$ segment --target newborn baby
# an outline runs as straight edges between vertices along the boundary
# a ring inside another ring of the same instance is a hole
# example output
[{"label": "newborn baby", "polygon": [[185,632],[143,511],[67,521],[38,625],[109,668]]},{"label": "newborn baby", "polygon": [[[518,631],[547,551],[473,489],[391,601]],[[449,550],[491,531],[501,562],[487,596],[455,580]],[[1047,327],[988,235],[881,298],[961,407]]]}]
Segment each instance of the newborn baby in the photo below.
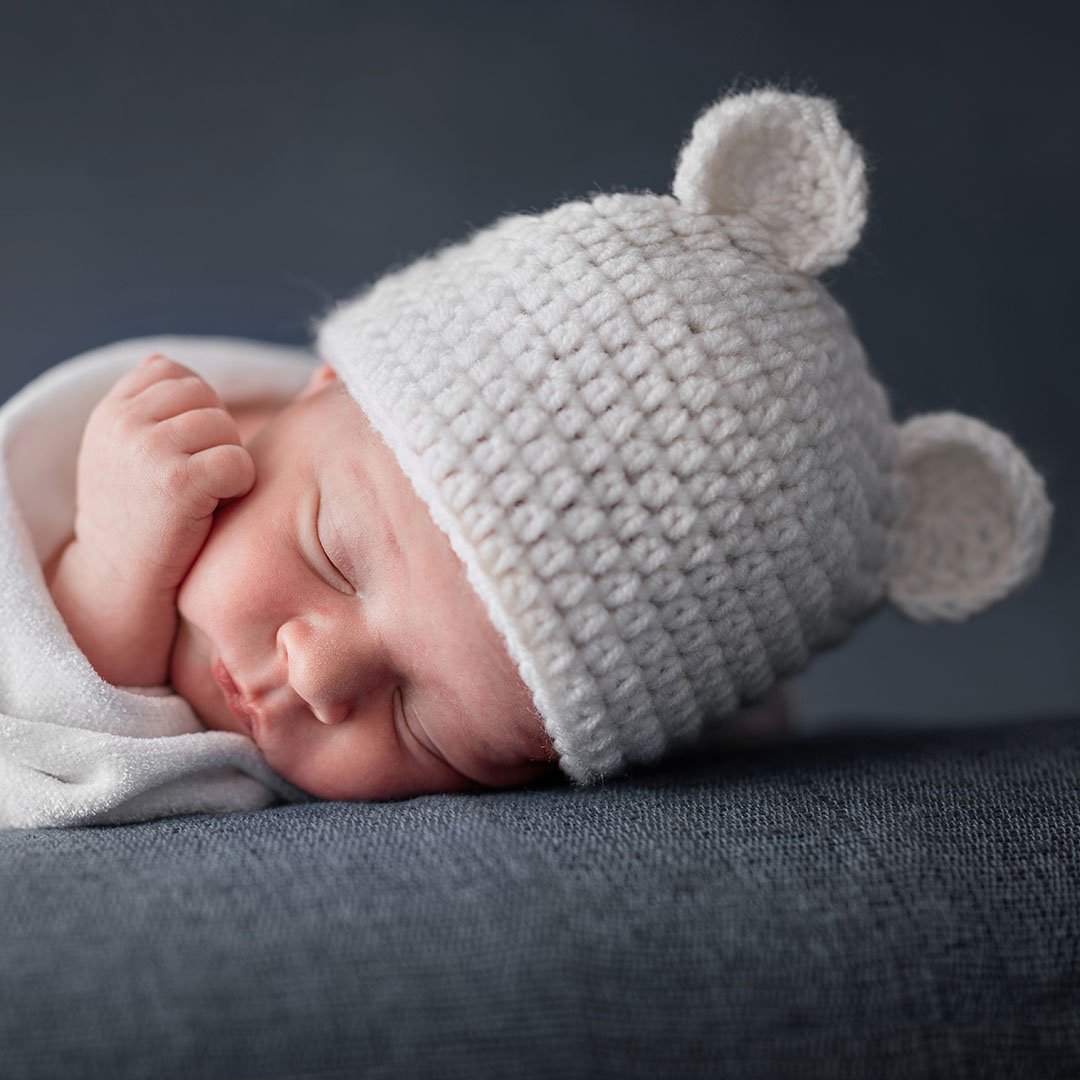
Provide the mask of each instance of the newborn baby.
[{"label": "newborn baby", "polygon": [[[1005,433],[955,411],[895,419],[849,319],[818,278],[847,259],[867,217],[863,156],[828,100],[766,89],[722,99],[701,113],[680,153],[670,195],[624,191],[566,203],[542,214],[515,214],[384,277],[317,320],[315,350],[322,363],[301,395],[244,440],[261,418],[231,415],[205,380],[165,355],[150,355],[96,400],[79,452],[74,536],[45,569],[53,601],[86,658],[44,638],[34,660],[78,676],[88,660],[113,687],[170,685],[187,703],[169,731],[249,752],[248,732],[266,757],[244,765],[321,797],[370,798],[521,784],[556,772],[585,784],[691,749],[747,711],[783,714],[782,684],[886,604],[913,621],[965,620],[1014,592],[1037,574],[1048,543],[1051,508],[1041,477]],[[91,729],[147,704],[90,687],[89,711],[71,716],[68,698],[36,696],[16,670],[7,739],[27,786],[68,767],[59,712]],[[133,738],[128,720],[108,745],[114,786],[172,739]],[[23,621],[36,641],[56,620],[52,604]],[[215,732],[187,733],[192,710]],[[27,761],[26,747],[36,739],[50,754]],[[92,789],[98,778],[84,759],[81,775]]]},{"label": "newborn baby", "polygon": [[277,773],[314,795],[326,798],[377,798],[520,784],[555,770],[553,746],[507,653],[462,574],[460,564],[389,453],[328,365],[318,367],[305,391],[276,415],[230,414],[206,380],[166,356],[152,355],[118,381],[92,412],[79,451],[75,535],[45,567],[51,593],[77,643],[102,677],[119,686],[149,686],[170,682],[209,727],[249,733]]}]

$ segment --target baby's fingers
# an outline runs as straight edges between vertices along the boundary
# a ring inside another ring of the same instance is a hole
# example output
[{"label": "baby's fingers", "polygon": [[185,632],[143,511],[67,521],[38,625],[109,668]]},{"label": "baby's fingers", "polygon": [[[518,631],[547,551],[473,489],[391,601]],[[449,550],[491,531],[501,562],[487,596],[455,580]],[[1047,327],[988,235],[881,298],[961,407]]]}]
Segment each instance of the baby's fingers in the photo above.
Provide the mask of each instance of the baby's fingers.
[{"label": "baby's fingers", "polygon": [[224,408],[223,402],[213,388],[198,375],[188,374],[158,381],[147,387],[138,394],[122,403],[121,409],[138,423],[164,421],[189,411],[202,408]]},{"label": "baby's fingers", "polygon": [[110,390],[110,396],[128,399],[135,397],[151,386],[162,381],[195,376],[195,372],[189,368],[158,353],[153,353],[143,358],[136,367],[127,372],[116,381]]},{"label": "baby's fingers", "polygon": [[162,422],[157,429],[167,442],[166,449],[191,454],[222,444],[241,444],[239,430],[233,417],[224,409],[208,407],[190,410]]},{"label": "baby's fingers", "polygon": [[210,447],[187,458],[187,478],[192,488],[204,498],[208,507],[207,513],[212,513],[218,501],[243,496],[254,486],[256,474],[254,463],[249,452],[241,446],[229,444]]}]

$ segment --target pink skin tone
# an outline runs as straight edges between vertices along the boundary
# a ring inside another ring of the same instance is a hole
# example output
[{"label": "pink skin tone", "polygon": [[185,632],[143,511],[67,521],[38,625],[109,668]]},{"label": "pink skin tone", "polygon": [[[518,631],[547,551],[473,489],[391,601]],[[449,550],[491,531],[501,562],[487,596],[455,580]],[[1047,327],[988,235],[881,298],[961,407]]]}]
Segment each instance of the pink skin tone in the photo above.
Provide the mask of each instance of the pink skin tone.
[{"label": "pink skin tone", "polygon": [[363,413],[324,363],[303,391],[242,446],[236,420],[199,376],[165,358],[154,356],[119,381],[90,417],[80,455],[76,535],[46,567],[46,579],[74,637],[103,678],[125,687],[170,682],[208,727],[251,735],[277,773],[313,795],[333,799],[396,798],[428,793],[518,786],[558,775],[555,752],[523,682],[450,545]]}]

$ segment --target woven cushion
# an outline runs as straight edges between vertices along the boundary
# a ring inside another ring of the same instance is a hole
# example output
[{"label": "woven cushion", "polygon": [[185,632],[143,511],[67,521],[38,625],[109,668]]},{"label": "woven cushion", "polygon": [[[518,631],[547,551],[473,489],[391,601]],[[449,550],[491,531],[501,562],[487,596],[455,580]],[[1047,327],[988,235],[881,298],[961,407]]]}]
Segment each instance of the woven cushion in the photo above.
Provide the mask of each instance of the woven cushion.
[{"label": "woven cushion", "polygon": [[708,760],[681,760],[585,791],[561,783],[532,791],[424,797],[397,803],[324,803],[111,827],[0,833],[0,1042],[4,1076],[461,1076],[836,1076],[1062,1075],[1080,1072],[1075,986],[1080,894],[1080,724],[1063,721],[876,738],[830,735],[777,749],[732,751]]}]

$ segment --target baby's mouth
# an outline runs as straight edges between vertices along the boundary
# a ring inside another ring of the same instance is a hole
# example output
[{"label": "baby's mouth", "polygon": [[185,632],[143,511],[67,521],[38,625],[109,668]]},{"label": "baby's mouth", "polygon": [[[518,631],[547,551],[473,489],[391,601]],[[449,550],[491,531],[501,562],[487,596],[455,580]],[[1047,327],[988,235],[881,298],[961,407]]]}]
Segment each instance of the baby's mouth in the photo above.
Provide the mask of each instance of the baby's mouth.
[{"label": "baby's mouth", "polygon": [[254,728],[257,717],[245,707],[242,694],[231,676],[220,655],[211,663],[211,673],[214,680],[220,688],[231,714],[242,724],[245,731],[254,738]]}]

